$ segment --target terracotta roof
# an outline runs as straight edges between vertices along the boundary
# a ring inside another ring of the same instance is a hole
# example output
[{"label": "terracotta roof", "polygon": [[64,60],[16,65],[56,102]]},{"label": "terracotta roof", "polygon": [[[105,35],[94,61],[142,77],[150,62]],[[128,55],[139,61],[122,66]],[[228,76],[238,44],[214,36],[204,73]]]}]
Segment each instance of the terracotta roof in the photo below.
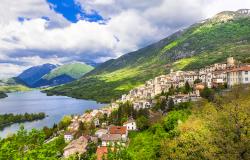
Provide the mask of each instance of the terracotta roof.
[{"label": "terracotta roof", "polygon": [[248,66],[243,66],[235,68],[232,69],[227,71],[227,72],[231,72],[244,71],[250,71],[250,65],[246,65]]},{"label": "terracotta roof", "polygon": [[97,158],[97,160],[102,160],[103,159],[103,155],[104,155],[108,153],[108,148],[106,147],[98,147],[96,152]]},{"label": "terracotta roof", "polygon": [[113,126],[109,128],[109,133],[112,134],[126,134],[127,130],[128,129],[124,126]]},{"label": "terracotta roof", "polygon": [[195,89],[199,90],[203,90],[205,87],[205,85],[201,83],[199,83],[195,85]]}]

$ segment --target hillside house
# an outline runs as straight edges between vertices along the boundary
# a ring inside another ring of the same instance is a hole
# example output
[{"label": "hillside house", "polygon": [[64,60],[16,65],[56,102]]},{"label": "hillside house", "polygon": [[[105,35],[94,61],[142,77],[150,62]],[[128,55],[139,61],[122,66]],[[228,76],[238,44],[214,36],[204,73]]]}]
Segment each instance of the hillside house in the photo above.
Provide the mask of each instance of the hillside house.
[{"label": "hillside house", "polygon": [[122,140],[126,141],[127,140],[128,132],[127,127],[123,126],[110,126],[108,130],[108,134],[117,134],[121,135],[122,139]]},{"label": "hillside house", "polygon": [[78,131],[79,126],[79,122],[80,122],[78,119],[73,121],[72,122],[68,127],[68,130],[72,131],[70,132],[74,132]]},{"label": "hillside house", "polygon": [[64,151],[63,155],[66,159],[67,158],[71,155],[78,153],[81,154],[86,152],[86,148],[88,143],[88,141],[85,137],[81,136],[81,137],[75,140],[74,140],[67,145],[64,149]]},{"label": "hillside house", "polygon": [[244,84],[249,84],[250,82],[250,65],[244,65],[246,66],[242,66],[235,68],[231,69],[227,71],[227,84],[230,88],[231,87],[235,85]]},{"label": "hillside house", "polygon": [[173,99],[175,105],[176,104],[184,102],[189,102],[191,100],[189,95],[187,94],[179,94],[177,95],[169,96],[169,100],[170,98]]},{"label": "hillside house", "polygon": [[114,146],[116,144],[120,145],[124,142],[121,135],[119,134],[103,134],[101,137],[102,144],[100,145],[103,146]]},{"label": "hillside house", "polygon": [[108,130],[106,129],[100,129],[95,132],[95,136],[97,136],[99,138],[103,137],[101,136],[108,133]]},{"label": "hillside house", "polygon": [[150,101],[144,100],[139,100],[141,101],[137,101],[133,102],[133,108],[136,110],[148,108],[151,108],[152,107],[152,103]]},{"label": "hillside house", "polygon": [[127,129],[128,131],[137,130],[136,121],[133,119],[131,119],[129,120],[122,125],[126,127],[127,127]]},{"label": "hillside house", "polygon": [[66,132],[64,135],[64,140],[67,142],[69,142],[73,140],[74,138],[73,133],[69,132]]}]

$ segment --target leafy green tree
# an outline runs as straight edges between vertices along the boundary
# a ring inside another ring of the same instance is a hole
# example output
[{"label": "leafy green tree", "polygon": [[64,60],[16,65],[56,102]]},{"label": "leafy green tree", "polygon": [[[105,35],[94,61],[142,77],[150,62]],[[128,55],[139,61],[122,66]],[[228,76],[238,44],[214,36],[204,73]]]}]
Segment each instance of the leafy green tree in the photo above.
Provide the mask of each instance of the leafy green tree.
[{"label": "leafy green tree", "polygon": [[165,117],[164,122],[164,128],[167,132],[173,130],[178,124],[183,122],[187,119],[190,114],[191,113],[187,110],[180,110],[178,111],[173,111],[169,112],[167,117]]},{"label": "leafy green tree", "polygon": [[186,94],[191,92],[192,90],[192,89],[188,81],[186,81],[185,84],[185,89],[184,93]]},{"label": "leafy green tree", "polygon": [[144,116],[140,116],[140,117],[136,119],[136,124],[138,129],[140,130],[144,130],[148,128],[150,124],[149,123],[149,119]]},{"label": "leafy green tree", "polygon": [[104,157],[105,160],[132,160],[131,156],[130,155],[125,147],[120,145],[115,145],[113,148],[109,147],[108,150],[108,154],[106,158]]},{"label": "leafy green tree", "polygon": [[52,141],[48,143],[45,143],[45,135],[43,131],[44,130],[40,130],[32,129],[32,131],[28,132],[23,128],[25,127],[21,126],[18,132],[10,137],[0,140],[0,159],[7,160],[16,160],[23,159],[25,160],[32,159],[47,160],[45,159],[55,160],[59,158],[62,154],[63,152],[63,148],[64,148],[66,144],[65,144],[63,136],[60,136]]},{"label": "leafy green tree", "polygon": [[92,159],[93,156],[94,158],[97,148],[97,144],[96,144],[92,142],[90,143],[88,143],[87,147],[87,151],[79,157],[81,158],[79,159],[84,160],[88,160]]},{"label": "leafy green tree", "polygon": [[170,87],[168,92],[168,96],[174,95],[175,94],[175,90],[173,85],[171,83],[171,87]]},{"label": "leafy green tree", "polygon": [[250,151],[250,138],[248,130],[249,130],[250,122],[247,117],[250,117],[250,100],[249,102],[250,94],[250,88],[240,86],[232,89],[232,91],[216,97],[220,99],[215,101],[216,103],[204,101],[197,102],[192,108],[192,115],[184,122],[176,124],[177,120],[184,116],[180,114],[181,109],[177,115],[173,116],[169,114],[166,118],[165,123],[165,128],[170,129],[175,128],[177,134],[173,134],[161,144],[161,159],[233,159],[249,159]]},{"label": "leafy green tree", "polygon": [[60,122],[59,122],[58,126],[59,130],[63,129],[67,129],[65,128],[68,127],[70,125],[72,118],[71,116],[64,116]]},{"label": "leafy green tree", "polygon": [[197,84],[202,82],[202,80],[200,79],[196,79],[194,82],[194,84]]},{"label": "leafy green tree", "polygon": [[171,97],[168,101],[168,105],[166,106],[168,106],[167,111],[169,111],[173,110],[174,106],[175,106],[174,102],[172,98]]},{"label": "leafy green tree", "polygon": [[215,94],[214,90],[211,89],[207,87],[206,87],[201,91],[200,95],[202,95],[200,96],[208,100],[209,101],[213,101],[215,96]]}]

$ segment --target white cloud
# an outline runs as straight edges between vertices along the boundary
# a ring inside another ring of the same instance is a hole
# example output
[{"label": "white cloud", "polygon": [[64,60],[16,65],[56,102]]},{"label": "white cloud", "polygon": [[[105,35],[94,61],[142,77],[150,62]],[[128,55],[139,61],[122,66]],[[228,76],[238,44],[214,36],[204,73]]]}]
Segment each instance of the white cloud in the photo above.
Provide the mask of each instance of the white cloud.
[{"label": "white cloud", "polygon": [[20,74],[23,70],[28,68],[29,67],[31,66],[24,66],[8,63],[0,63],[0,79],[3,79],[7,77],[17,76],[19,72]]},{"label": "white cloud", "polygon": [[250,9],[250,1],[248,0],[203,0],[203,8],[204,16],[205,18],[209,18],[209,17],[213,16],[219,12],[224,11],[237,11],[239,9]]},{"label": "white cloud", "polygon": [[63,16],[59,14],[55,14],[55,12],[51,10],[50,10],[49,6],[46,1],[47,0],[16,0],[18,1],[12,0],[1,0],[0,11],[1,18],[0,19],[0,25],[3,25],[11,23],[12,21],[16,21],[18,17],[33,18],[40,18],[44,16],[49,17],[54,25],[60,26],[64,26],[69,24],[69,23]]},{"label": "white cloud", "polygon": [[[109,19],[105,25],[93,22],[81,20],[76,23],[70,23],[60,14],[54,12],[45,1],[37,0],[22,0],[16,1],[6,0],[2,0],[0,7],[0,65],[11,72],[7,72],[0,69],[0,75],[10,76],[19,71],[17,66],[20,65],[20,69],[24,69],[28,66],[40,64],[44,62],[57,63],[64,63],[75,60],[90,60],[98,62],[117,57],[121,55],[134,50],[165,37],[170,34],[195,22],[210,17],[215,14],[224,10],[236,10],[242,8],[250,8],[250,1],[246,0],[151,0],[81,0],[77,0],[84,8],[88,12],[96,11],[105,18]],[[32,18],[21,23],[17,21],[18,17]],[[40,18],[44,16],[49,17],[50,22]]]}]

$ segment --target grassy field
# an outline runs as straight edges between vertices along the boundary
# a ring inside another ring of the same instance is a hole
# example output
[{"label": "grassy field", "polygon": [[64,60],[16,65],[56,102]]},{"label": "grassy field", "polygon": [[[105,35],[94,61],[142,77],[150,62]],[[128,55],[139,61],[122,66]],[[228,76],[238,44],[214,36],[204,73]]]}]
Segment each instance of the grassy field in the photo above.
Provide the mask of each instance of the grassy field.
[{"label": "grassy field", "polygon": [[4,92],[7,93],[11,92],[24,91],[30,91],[31,89],[25,86],[21,85],[3,85],[5,86],[0,86],[0,92]]}]

